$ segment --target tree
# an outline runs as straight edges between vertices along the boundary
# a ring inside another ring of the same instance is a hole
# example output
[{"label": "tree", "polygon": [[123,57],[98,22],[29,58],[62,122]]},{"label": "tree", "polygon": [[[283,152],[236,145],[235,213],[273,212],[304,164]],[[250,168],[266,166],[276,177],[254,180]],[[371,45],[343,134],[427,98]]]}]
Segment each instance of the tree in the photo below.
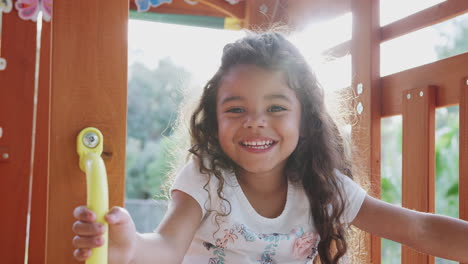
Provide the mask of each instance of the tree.
[{"label": "tree", "polygon": [[160,194],[162,185],[165,181],[171,159],[168,153],[170,146],[169,136],[173,134],[173,124],[176,119],[179,105],[183,98],[183,91],[189,82],[191,75],[187,70],[172,63],[171,59],[162,59],[153,71],[142,64],[136,63],[131,66],[131,75],[128,85],[127,157],[126,170],[127,174],[126,193],[127,198],[147,199]]},{"label": "tree", "polygon": [[438,59],[443,59],[455,55],[463,53],[468,51],[468,19],[466,19],[466,15],[464,15],[453,19],[448,22],[435,26],[435,28],[438,32],[441,38],[445,39],[444,43],[436,44],[435,49]]},{"label": "tree", "polygon": [[128,136],[134,138],[141,140],[144,146],[147,140],[157,140],[165,133],[170,136],[172,129],[170,124],[175,120],[178,106],[182,99],[182,91],[190,79],[190,73],[183,68],[175,65],[168,59],[164,59],[159,62],[157,69],[151,70],[147,68],[142,64],[138,63],[131,65],[132,76],[128,84]]}]

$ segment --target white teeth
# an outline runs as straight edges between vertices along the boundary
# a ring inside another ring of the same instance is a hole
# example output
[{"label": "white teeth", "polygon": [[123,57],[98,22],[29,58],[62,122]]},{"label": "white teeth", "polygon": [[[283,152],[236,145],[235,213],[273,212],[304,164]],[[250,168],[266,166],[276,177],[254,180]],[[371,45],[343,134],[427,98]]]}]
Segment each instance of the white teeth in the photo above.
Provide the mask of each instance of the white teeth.
[{"label": "white teeth", "polygon": [[243,145],[251,148],[260,149],[265,149],[271,146],[274,142],[275,141],[269,140],[263,141],[246,141],[242,142]]}]

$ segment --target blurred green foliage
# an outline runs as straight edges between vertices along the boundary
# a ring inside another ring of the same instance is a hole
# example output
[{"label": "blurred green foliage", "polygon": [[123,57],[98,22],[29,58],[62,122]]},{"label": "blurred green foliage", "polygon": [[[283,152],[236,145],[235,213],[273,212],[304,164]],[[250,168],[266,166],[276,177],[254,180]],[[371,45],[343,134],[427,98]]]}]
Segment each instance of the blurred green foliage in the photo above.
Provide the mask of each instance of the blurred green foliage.
[{"label": "blurred green foliage", "polygon": [[183,68],[174,64],[168,59],[162,59],[155,69],[149,69],[142,64],[136,63],[130,67],[130,76],[128,86],[128,110],[127,133],[126,182],[126,198],[139,199],[150,199],[156,196],[164,197],[163,185],[170,170],[172,161],[171,151],[174,143],[170,139],[173,132],[173,125],[176,119],[179,105],[183,98],[183,92],[191,77],[190,73]]},{"label": "blurred green foliage", "polygon": [[446,22],[453,30],[444,30],[442,26],[436,26],[436,28],[439,32],[439,34],[444,41],[440,43],[435,46],[435,50],[438,58],[440,59],[468,52],[468,15],[466,14]]}]

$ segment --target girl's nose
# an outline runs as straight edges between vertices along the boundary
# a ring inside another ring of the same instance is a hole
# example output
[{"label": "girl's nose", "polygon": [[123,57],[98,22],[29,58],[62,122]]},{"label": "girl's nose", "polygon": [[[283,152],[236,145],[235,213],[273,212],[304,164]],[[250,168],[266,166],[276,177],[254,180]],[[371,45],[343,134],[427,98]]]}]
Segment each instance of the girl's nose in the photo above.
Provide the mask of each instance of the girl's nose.
[{"label": "girl's nose", "polygon": [[256,116],[248,116],[245,121],[244,124],[244,128],[255,128],[257,127],[262,128],[266,127],[266,122],[263,116],[259,115],[254,115]]}]

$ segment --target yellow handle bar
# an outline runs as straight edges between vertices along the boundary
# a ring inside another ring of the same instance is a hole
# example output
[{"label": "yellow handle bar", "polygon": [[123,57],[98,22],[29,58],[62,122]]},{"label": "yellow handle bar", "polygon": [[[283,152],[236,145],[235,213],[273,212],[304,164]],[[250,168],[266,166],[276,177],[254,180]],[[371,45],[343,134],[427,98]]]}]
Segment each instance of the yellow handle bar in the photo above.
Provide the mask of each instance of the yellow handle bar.
[{"label": "yellow handle bar", "polygon": [[87,207],[94,212],[97,218],[96,221],[105,225],[106,229],[104,236],[105,242],[103,246],[92,249],[92,255],[86,262],[86,264],[108,264],[108,226],[104,218],[109,209],[109,201],[107,175],[105,165],[101,156],[103,149],[103,138],[102,134],[98,129],[91,127],[82,130],[77,137],[77,151],[80,158],[79,161],[79,165],[81,170],[86,173],[87,191]]}]

